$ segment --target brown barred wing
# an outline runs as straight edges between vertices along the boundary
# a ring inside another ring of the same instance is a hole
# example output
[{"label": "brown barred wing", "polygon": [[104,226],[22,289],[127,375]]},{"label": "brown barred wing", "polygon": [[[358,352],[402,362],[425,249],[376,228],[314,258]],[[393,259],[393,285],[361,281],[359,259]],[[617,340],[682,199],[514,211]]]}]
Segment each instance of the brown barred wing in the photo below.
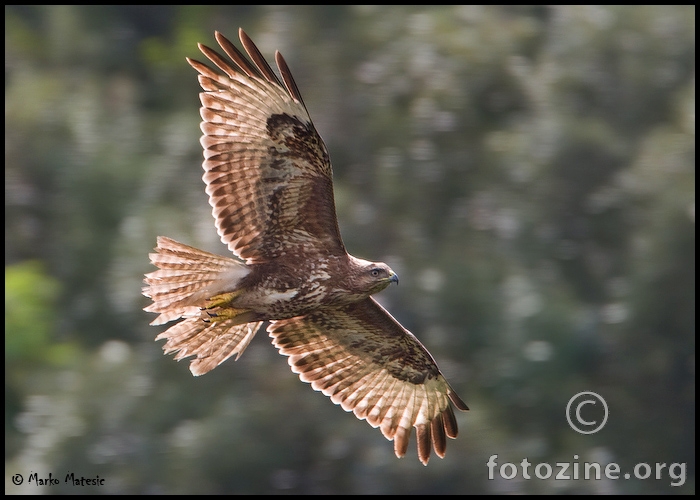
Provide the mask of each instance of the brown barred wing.
[{"label": "brown barred wing", "polygon": [[446,437],[455,438],[457,434],[457,423],[450,401],[460,410],[468,409],[447,382],[430,354],[414,335],[400,325],[389,313],[371,298],[341,309],[322,309],[307,315],[286,320],[272,322],[268,329],[274,344],[288,358],[292,370],[315,389],[330,397],[332,401],[375,427],[379,427],[386,438],[394,441],[395,454],[400,457],[406,453],[412,428],[416,427],[418,455],[421,462],[427,464],[432,448],[442,459],[446,450]]},{"label": "brown barred wing", "polygon": [[244,55],[227,39],[217,31],[216,39],[230,60],[204,45],[199,45],[200,50],[216,66],[215,70],[200,62],[188,58],[188,62],[199,72],[199,82],[204,92],[200,93],[203,136],[200,140],[204,150],[203,177],[219,236],[234,254],[246,260],[248,264],[268,261],[276,258],[316,252],[331,255],[342,255],[345,251],[338,227],[334,203],[331,166],[326,147],[312,123],[287,64],[278,52],[276,59],[284,84],[280,82],[248,36],[241,30],[239,35],[249,58]]}]

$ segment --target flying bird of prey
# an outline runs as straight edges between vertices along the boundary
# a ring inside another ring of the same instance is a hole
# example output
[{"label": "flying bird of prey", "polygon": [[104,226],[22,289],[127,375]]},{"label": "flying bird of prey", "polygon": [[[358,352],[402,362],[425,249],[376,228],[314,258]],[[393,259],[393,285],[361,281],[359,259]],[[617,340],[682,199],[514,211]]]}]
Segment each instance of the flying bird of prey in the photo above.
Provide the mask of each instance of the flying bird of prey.
[{"label": "flying bird of prey", "polygon": [[444,458],[447,437],[457,437],[457,423],[450,401],[460,410],[469,409],[449,385],[425,346],[371,297],[399,279],[385,263],[367,261],[350,255],[343,244],[336,217],[330,159],[324,143],[314,127],[284,57],[276,51],[275,59],[282,78],[281,82],[250,38],[239,29],[240,40],[250,60],[219,32],[214,33],[217,41],[231,61],[201,43],[198,48],[218,69],[188,58],[189,64],[199,73],[204,159],[204,179],[218,234],[237,259],[219,256],[159,236],[150,260],[159,269],[146,275],[143,294],[153,300],[145,310],[159,314],[153,326],[180,319],[155,339],[166,339],[164,353],[177,352],[175,360],[194,356],[189,368],[194,375],[205,374],[234,354],[239,358],[264,321],[275,345],[301,379],[380,431],[394,443],[395,454],[401,458],[406,452],[412,428],[416,427],[418,458],[426,465],[432,451]]}]

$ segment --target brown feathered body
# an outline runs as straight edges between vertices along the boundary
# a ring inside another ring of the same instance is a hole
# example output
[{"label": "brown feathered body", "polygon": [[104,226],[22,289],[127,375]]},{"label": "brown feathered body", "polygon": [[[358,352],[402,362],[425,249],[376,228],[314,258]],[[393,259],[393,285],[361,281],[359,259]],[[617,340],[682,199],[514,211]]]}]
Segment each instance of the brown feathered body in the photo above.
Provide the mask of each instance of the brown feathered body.
[{"label": "brown feathered body", "polygon": [[394,440],[396,456],[404,456],[412,427],[416,427],[419,459],[427,465],[431,450],[444,457],[447,437],[457,436],[457,423],[450,402],[463,411],[468,409],[449,385],[426,348],[370,296],[399,279],[387,264],[359,259],[348,254],[340,236],[333,197],[332,170],[326,147],[315,129],[284,59],[277,52],[276,61],[285,85],[280,82],[250,39],[240,30],[241,41],[253,63],[218,32],[215,37],[235,66],[211,49],[200,44],[200,50],[220,69],[216,72],[198,61],[187,60],[199,73],[204,158],[204,179],[219,236],[237,258],[221,257],[160,236],[151,260],[159,269],[146,275],[143,293],[154,302],[144,310],[160,314],[152,323],[157,325],[180,320],[156,338],[166,339],[165,352],[177,352],[176,359],[194,356],[189,368],[195,376],[208,372],[233,355],[240,356],[265,320],[274,343],[301,379]]}]

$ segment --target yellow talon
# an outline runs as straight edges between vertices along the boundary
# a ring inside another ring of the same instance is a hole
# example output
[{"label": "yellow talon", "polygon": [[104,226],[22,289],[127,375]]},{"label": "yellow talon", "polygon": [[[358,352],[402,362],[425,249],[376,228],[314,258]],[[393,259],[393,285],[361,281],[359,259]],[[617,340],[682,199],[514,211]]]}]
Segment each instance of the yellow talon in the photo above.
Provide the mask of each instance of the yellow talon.
[{"label": "yellow talon", "polygon": [[240,295],[243,291],[233,291],[235,292],[226,293],[214,296],[208,299],[207,300],[207,304],[204,309],[212,309],[216,307],[220,307],[230,303]]},{"label": "yellow talon", "polygon": [[214,312],[206,311],[210,321],[220,321],[235,318],[250,311],[245,309],[244,309],[222,308]]},{"label": "yellow talon", "polygon": [[[246,314],[251,314],[251,311],[247,309],[240,309],[231,307],[231,304],[243,291],[235,291],[214,296],[206,300],[206,305],[201,308],[201,318],[205,323],[217,322],[240,317]],[[239,318],[242,320],[245,318]]]},{"label": "yellow talon", "polygon": [[237,309],[229,307],[221,308],[223,307],[218,307],[212,310],[208,309],[203,309],[201,313],[201,319],[206,323],[215,323],[227,320],[235,320],[235,324],[243,324],[256,320],[255,314],[250,309]]}]

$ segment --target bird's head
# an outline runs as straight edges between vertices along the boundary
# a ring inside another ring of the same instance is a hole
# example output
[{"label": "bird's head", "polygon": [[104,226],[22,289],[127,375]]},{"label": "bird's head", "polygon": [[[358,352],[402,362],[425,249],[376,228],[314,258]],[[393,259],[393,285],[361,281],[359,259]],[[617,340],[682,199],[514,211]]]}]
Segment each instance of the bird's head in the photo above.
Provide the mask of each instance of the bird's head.
[{"label": "bird's head", "polygon": [[354,259],[355,266],[354,285],[361,291],[370,295],[383,290],[392,283],[398,284],[399,280],[398,276],[387,264],[379,262],[371,262],[360,259]]}]

